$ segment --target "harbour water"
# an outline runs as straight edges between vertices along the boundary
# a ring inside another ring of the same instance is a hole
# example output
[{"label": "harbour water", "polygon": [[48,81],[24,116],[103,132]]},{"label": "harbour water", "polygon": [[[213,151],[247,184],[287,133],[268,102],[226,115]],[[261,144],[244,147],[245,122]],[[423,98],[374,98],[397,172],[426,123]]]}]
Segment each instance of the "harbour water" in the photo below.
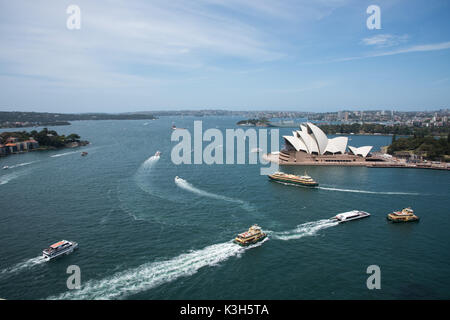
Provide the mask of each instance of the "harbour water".
[{"label": "harbour water", "polygon": [[[27,153],[0,158],[0,167],[7,165],[11,168],[0,172],[0,298],[11,299],[412,299],[450,299],[450,236],[449,197],[450,177],[448,172],[414,169],[379,169],[360,167],[307,167],[307,171],[321,186],[317,189],[287,186],[273,182],[260,174],[260,165],[176,165],[171,162],[171,125],[191,129],[195,120],[203,120],[203,128],[234,129],[239,117],[164,117],[154,121],[78,121],[71,125],[51,128],[62,134],[77,133],[92,144],[82,149]],[[79,249],[73,254],[45,263],[39,256],[44,248],[62,238],[79,242]],[[257,222],[270,236],[263,242],[244,248],[232,243],[233,237]],[[421,219],[420,223],[392,224],[385,219],[388,213],[410,205]],[[344,224],[327,221],[331,216],[354,209],[370,212],[370,218]],[[350,146],[374,145],[376,149],[390,143],[391,136],[351,136]],[[69,290],[66,285],[68,265],[78,265],[81,270],[81,290]],[[381,290],[368,290],[366,268],[377,264],[381,270]],[[281,169],[288,173],[303,174],[306,167],[289,167]],[[293,129],[280,128],[280,137]],[[156,151],[162,151],[161,157],[153,157]],[[88,151],[88,156],[80,157],[81,151]]]}]

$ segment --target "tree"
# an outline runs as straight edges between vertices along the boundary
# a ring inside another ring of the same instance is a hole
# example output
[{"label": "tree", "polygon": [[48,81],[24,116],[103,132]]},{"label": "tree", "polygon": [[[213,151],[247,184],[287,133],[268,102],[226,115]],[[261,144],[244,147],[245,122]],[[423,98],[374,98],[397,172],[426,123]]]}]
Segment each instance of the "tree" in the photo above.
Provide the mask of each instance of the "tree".
[{"label": "tree", "polygon": [[78,141],[80,140],[80,136],[77,134],[71,133],[73,134],[71,134],[66,137],[66,141],[73,142]]}]

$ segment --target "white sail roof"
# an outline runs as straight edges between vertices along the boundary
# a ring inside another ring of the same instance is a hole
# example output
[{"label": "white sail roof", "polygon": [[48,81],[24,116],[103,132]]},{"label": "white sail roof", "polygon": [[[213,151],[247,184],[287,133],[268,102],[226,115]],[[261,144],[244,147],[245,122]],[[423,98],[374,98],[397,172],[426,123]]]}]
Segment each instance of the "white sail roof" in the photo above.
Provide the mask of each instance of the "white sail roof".
[{"label": "white sail roof", "polygon": [[366,157],[370,152],[373,147],[371,146],[365,146],[357,148],[355,147],[349,146],[349,150],[355,155],[359,155],[363,157]]},{"label": "white sail roof", "polygon": [[308,128],[312,131],[311,137],[312,136],[313,137],[317,144],[317,148],[320,154],[324,154],[326,148],[328,144],[328,139],[324,132],[319,128],[313,124],[311,123],[307,123]]},{"label": "white sail roof", "polygon": [[337,138],[328,139],[328,144],[325,150],[325,152],[329,152],[334,154],[339,152],[343,154],[344,154],[347,147],[348,138],[346,137],[335,137]]},{"label": "white sail roof", "polygon": [[[300,130],[294,131],[292,136],[284,136],[282,137],[298,151],[304,151],[310,154],[314,153],[323,154],[328,151],[333,154],[340,153],[344,154],[347,148],[348,138],[346,137],[338,137],[329,139],[321,129],[315,125],[309,122],[304,125],[300,125]],[[372,146],[365,146],[360,148],[350,147],[350,152],[356,155],[367,156],[372,148]]]},{"label": "white sail roof", "polygon": [[308,135],[307,130],[305,127],[305,130],[297,131],[300,135],[301,138],[306,146],[307,146],[308,152],[309,153],[317,152],[318,153],[319,151],[316,140],[309,134]]},{"label": "white sail roof", "polygon": [[295,151],[306,150],[306,147],[302,140],[295,136],[283,136],[283,138],[287,140],[287,141],[297,150]]}]

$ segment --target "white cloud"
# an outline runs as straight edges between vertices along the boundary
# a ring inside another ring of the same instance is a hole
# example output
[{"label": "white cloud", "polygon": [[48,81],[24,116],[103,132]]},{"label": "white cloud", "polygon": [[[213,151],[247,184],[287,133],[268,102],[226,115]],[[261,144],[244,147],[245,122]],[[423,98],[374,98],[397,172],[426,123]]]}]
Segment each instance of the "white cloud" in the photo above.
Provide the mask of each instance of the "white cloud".
[{"label": "white cloud", "polygon": [[403,35],[399,36],[390,34],[380,34],[372,37],[365,38],[361,41],[364,45],[380,47],[389,47],[398,45],[407,41],[409,37],[408,35]]},{"label": "white cloud", "polygon": [[401,54],[419,52],[425,52],[443,50],[450,49],[450,42],[444,42],[440,43],[421,45],[417,45],[395,50],[387,51],[372,53],[360,56],[349,57],[332,60],[327,62],[340,62],[356,60],[371,58],[378,57],[388,56]]}]

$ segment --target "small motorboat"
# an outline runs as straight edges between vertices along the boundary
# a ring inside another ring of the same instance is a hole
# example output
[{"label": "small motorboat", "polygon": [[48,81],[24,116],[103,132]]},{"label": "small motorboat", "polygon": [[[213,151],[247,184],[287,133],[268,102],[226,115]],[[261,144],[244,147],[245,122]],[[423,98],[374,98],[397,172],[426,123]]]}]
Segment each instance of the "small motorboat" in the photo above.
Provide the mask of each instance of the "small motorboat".
[{"label": "small motorboat", "polygon": [[3,166],[2,170],[3,169],[4,170],[9,169],[9,166]]},{"label": "small motorboat", "polygon": [[73,252],[74,250],[78,248],[78,244],[75,242],[64,240],[62,240],[58,242],[53,244],[48,248],[44,250],[43,251],[43,258],[48,261],[55,258],[65,254],[69,254]]},{"label": "small motorboat", "polygon": [[156,157],[160,157],[161,153],[160,151],[157,151],[154,156]]},{"label": "small motorboat", "polygon": [[365,218],[370,216],[370,214],[364,211],[352,210],[352,211],[341,213],[330,219],[331,220],[337,221],[340,223],[342,223],[359,219]]},{"label": "small motorboat", "polygon": [[184,128],[177,128],[174,123],[171,128],[173,129],[171,130],[178,130],[176,129],[181,130],[187,130]]},{"label": "small motorboat", "polygon": [[387,219],[393,222],[412,222],[419,221],[420,218],[414,214],[414,211],[410,208],[405,208],[401,211],[395,211],[392,213],[387,215]]},{"label": "small motorboat", "polygon": [[83,152],[82,151],[81,156],[87,156],[88,154],[88,152]]}]

